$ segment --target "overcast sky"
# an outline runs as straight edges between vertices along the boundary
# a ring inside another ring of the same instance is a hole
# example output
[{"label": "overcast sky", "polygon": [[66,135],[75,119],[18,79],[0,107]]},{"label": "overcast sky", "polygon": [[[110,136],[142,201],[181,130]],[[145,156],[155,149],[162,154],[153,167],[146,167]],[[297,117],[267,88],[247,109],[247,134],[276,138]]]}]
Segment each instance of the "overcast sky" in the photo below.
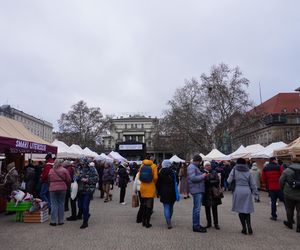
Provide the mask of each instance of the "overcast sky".
[{"label": "overcast sky", "polygon": [[52,122],[56,128],[61,113],[69,111],[71,106],[80,100],[86,101],[88,105],[100,107],[104,114],[122,115],[127,113],[142,112],[147,115],[158,116],[167,108],[166,103],[173,95],[176,89],[184,86],[184,80],[192,77],[199,78],[202,73],[209,73],[211,66],[223,62],[233,67],[238,65],[251,83],[248,90],[255,103],[259,103],[259,81],[261,85],[263,101],[280,92],[289,92],[300,86],[300,14],[300,1],[295,0],[243,1],[160,0],[148,0],[92,1],[58,0],[14,1],[0,0],[0,105],[9,104],[25,112]]}]

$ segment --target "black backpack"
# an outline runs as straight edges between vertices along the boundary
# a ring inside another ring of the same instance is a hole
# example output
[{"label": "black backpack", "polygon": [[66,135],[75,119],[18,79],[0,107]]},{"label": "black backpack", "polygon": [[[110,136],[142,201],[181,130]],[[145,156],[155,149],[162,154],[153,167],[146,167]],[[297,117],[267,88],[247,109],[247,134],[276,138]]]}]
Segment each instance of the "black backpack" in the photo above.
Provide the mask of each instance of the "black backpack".
[{"label": "black backpack", "polygon": [[142,167],[140,171],[140,181],[143,182],[148,183],[152,182],[153,178],[152,169],[150,165],[146,165],[142,166]]},{"label": "black backpack", "polygon": [[294,171],[295,177],[291,182],[292,183],[289,183],[292,188],[295,189],[300,189],[300,170],[291,169]]}]

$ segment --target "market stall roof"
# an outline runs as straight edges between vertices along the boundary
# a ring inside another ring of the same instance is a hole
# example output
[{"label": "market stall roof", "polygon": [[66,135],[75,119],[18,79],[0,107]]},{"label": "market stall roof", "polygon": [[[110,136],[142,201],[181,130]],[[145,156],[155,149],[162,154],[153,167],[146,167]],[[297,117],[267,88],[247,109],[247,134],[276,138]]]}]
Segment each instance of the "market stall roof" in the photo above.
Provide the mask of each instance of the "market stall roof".
[{"label": "market stall roof", "polygon": [[274,150],[282,148],[286,146],[287,144],[283,142],[274,142],[269,145],[263,150],[256,153],[251,154],[250,157],[253,158],[269,158],[275,155],[273,153],[274,151]]},{"label": "market stall roof", "polygon": [[231,155],[231,159],[245,158],[244,159],[250,158],[251,154],[252,154],[256,153],[265,149],[262,145],[258,144],[255,144],[247,146],[244,150],[241,150],[241,152],[237,154]]},{"label": "market stall roof", "polygon": [[93,157],[94,158],[98,156],[98,154],[91,150],[87,147],[82,150],[90,157]]},{"label": "market stall roof", "polygon": [[33,134],[27,129],[26,129],[22,123],[6,117],[0,116],[0,153],[10,152],[11,153],[45,153],[50,152],[56,155],[57,151],[57,147],[52,145],[46,141],[37,136]]},{"label": "market stall roof", "polygon": [[279,157],[284,157],[299,158],[300,156],[300,137],[298,138],[286,146],[280,149],[274,150],[274,156]]},{"label": "market stall roof", "polygon": [[75,153],[68,145],[63,142],[58,140],[54,140],[52,144],[52,145],[57,146],[58,150],[57,154],[57,158],[61,159],[62,158],[79,158],[80,156],[80,155]]},{"label": "market stall roof", "polygon": [[102,153],[95,158],[97,161],[107,161],[111,162],[114,160],[112,158],[103,153]]},{"label": "market stall roof", "polygon": [[123,157],[117,152],[112,151],[107,155],[110,157],[115,160],[122,161],[127,161],[127,159]]},{"label": "market stall roof", "polygon": [[238,154],[247,153],[245,152],[245,148],[242,144],[237,150],[230,154],[230,158],[233,159],[234,159],[235,155],[240,155]]},{"label": "market stall roof", "polygon": [[205,155],[201,153],[199,154],[202,158],[202,160],[205,156]]},{"label": "market stall roof", "polygon": [[169,159],[171,162],[181,163],[180,162],[184,163],[186,161],[180,158],[176,155],[175,155],[173,156]]},{"label": "market stall roof", "polygon": [[82,157],[87,156],[83,150],[79,145],[74,144],[73,143],[70,147],[73,152],[78,155],[78,158]]},{"label": "market stall roof", "polygon": [[213,149],[211,152],[204,157],[203,156],[203,160],[207,160],[209,161],[214,160],[219,161],[226,160],[224,161],[229,160],[230,160],[230,157],[222,153],[218,150],[217,149]]}]

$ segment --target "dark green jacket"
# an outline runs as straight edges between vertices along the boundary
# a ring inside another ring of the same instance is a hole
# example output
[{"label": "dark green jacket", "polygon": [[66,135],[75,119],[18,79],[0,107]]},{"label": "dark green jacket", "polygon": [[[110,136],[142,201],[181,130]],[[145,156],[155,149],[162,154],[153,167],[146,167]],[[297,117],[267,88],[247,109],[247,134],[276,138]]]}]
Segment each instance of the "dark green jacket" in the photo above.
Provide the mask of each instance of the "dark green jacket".
[{"label": "dark green jacket", "polygon": [[288,184],[291,183],[295,178],[295,173],[293,169],[300,171],[300,164],[298,163],[294,163],[291,165],[286,169],[285,169],[280,178],[280,185],[281,189],[283,189],[285,197],[289,199],[294,200],[300,201],[300,189],[294,189]]}]

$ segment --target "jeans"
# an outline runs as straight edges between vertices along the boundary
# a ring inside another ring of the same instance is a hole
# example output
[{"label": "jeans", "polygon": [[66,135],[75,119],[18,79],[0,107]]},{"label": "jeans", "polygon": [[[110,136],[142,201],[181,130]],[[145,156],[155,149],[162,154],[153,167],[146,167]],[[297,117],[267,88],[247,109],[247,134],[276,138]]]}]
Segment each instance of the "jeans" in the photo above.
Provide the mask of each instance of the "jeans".
[{"label": "jeans", "polygon": [[284,201],[283,195],[282,191],[269,191],[269,193],[271,200],[271,214],[273,218],[277,218],[277,206],[276,208],[277,199],[281,200],[279,201]]},{"label": "jeans", "polygon": [[164,209],[164,215],[167,223],[170,223],[171,221],[171,220],[173,213],[173,209],[174,203],[163,203]]},{"label": "jeans", "polygon": [[51,210],[51,204],[49,191],[49,187],[48,183],[42,183],[41,187],[40,196],[43,202],[44,201],[48,203],[49,210],[50,208]]},{"label": "jeans", "polygon": [[64,209],[65,201],[66,191],[52,191],[54,192],[50,192],[50,197],[52,206],[51,209],[51,223],[56,223],[60,224],[64,223]]},{"label": "jeans", "polygon": [[200,226],[200,213],[202,201],[203,195],[204,194],[201,193],[197,194],[193,194],[193,218],[192,216],[193,222],[193,228],[199,228]]},{"label": "jeans", "polygon": [[78,196],[78,204],[79,210],[81,210],[83,214],[83,222],[87,223],[90,216],[89,211],[89,207],[92,194],[90,193],[84,193]]}]

